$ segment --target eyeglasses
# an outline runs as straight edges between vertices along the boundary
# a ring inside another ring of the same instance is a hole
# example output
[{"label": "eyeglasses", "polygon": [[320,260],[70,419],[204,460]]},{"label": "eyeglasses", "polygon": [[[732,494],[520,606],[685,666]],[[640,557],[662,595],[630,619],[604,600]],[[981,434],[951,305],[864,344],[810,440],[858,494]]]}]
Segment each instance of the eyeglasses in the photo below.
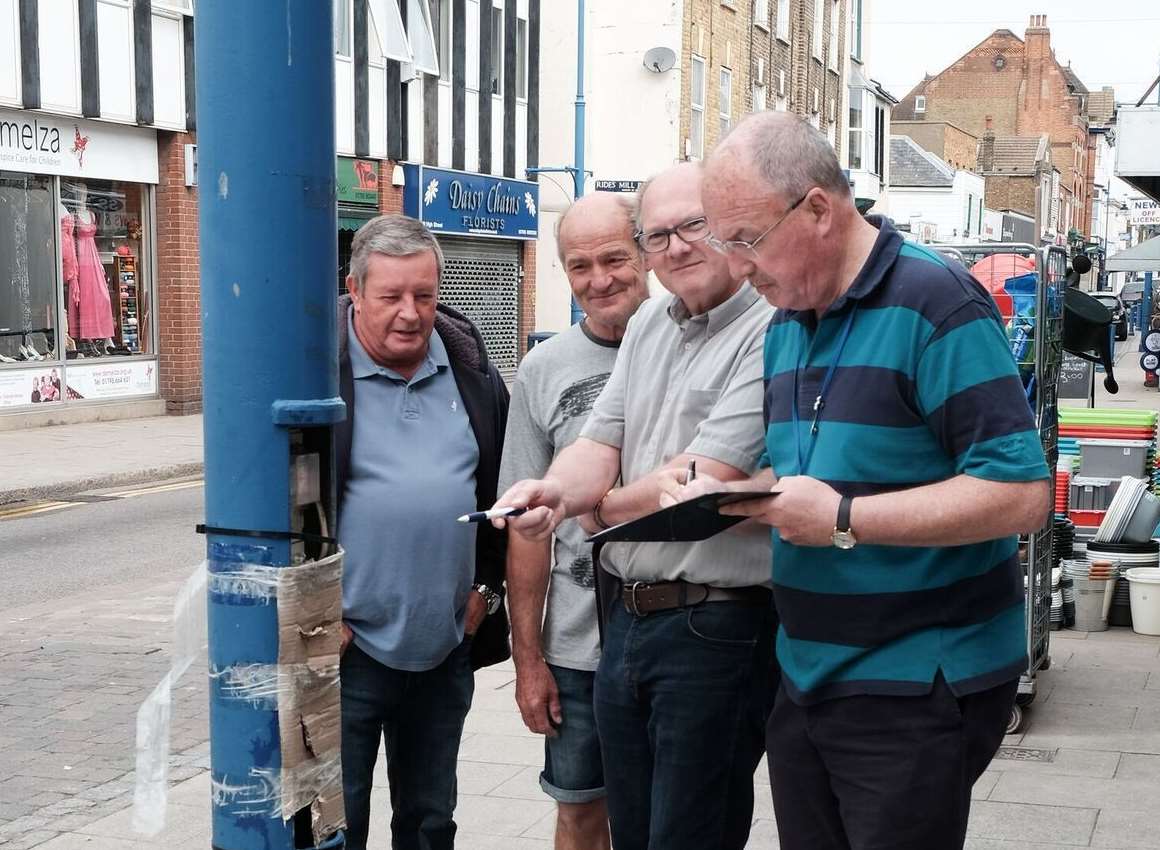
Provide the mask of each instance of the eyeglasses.
[{"label": "eyeglasses", "polygon": [[707,239],[707,244],[716,251],[726,255],[744,254],[753,259],[757,258],[757,245],[778,227],[808,196],[808,192],[801,197],[788,208],[784,214],[753,240],[748,241],[742,240],[720,240],[710,235]]},{"label": "eyeglasses", "polygon": [[706,219],[702,216],[682,223],[670,228],[648,232],[638,231],[635,235],[636,240],[643,250],[648,253],[659,253],[668,249],[671,235],[675,233],[686,243],[692,243],[703,240],[709,236],[709,229]]}]

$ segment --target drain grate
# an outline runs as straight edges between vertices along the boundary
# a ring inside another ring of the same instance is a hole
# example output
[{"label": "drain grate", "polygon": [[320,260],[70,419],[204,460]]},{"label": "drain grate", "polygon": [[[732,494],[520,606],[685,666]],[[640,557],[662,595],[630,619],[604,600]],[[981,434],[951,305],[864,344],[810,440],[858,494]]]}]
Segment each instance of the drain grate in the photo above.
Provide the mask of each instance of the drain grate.
[{"label": "drain grate", "polygon": [[1054,762],[1057,753],[1056,749],[1041,749],[1011,746],[1001,746],[995,754],[994,759],[1048,763]]}]

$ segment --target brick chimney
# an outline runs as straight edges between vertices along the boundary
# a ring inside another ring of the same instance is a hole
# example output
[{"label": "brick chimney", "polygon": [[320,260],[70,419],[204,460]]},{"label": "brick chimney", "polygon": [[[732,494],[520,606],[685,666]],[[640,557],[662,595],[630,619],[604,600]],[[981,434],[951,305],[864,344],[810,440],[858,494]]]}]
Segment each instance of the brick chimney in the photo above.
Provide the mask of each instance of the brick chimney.
[{"label": "brick chimney", "polygon": [[1047,15],[1042,15],[1031,15],[1029,25],[1025,32],[1024,67],[1021,108],[1017,120],[1017,133],[1021,135],[1038,133],[1043,123],[1042,111],[1051,106],[1044,101],[1044,78],[1054,62],[1050,43],[1050,31],[1047,26]]},{"label": "brick chimney", "polygon": [[994,164],[995,135],[992,124],[992,116],[988,115],[985,118],[985,129],[980,142],[979,150],[978,165],[979,171],[985,173],[993,170]]}]

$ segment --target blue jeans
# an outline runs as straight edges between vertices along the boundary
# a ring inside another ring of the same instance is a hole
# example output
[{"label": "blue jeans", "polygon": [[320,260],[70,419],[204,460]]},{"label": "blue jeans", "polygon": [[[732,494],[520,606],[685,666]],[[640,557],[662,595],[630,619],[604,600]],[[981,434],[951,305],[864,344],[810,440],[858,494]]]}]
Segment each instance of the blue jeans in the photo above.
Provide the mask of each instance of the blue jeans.
[{"label": "blue jeans", "polygon": [[436,669],[420,672],[404,672],[384,666],[350,643],[341,660],[341,690],[343,785],[347,821],[346,850],[365,850],[369,825],[372,781],[380,740],[385,740],[392,813],[392,847],[396,850],[452,850],[457,826],[452,818],[457,798],[456,766],[464,722],[473,698],[474,678],[470,662],[470,640],[463,641]]},{"label": "blue jeans", "polygon": [[714,602],[637,617],[617,603],[607,624],[595,688],[596,715],[603,757],[613,846],[619,850],[743,850],[752,822],[754,772],[764,750],[764,724],[771,702],[772,605],[755,605],[738,602]]},{"label": "blue jeans", "polygon": [[595,721],[593,696],[595,673],[548,665],[557,685],[563,720],[556,737],[545,737],[545,767],[540,777],[540,784],[545,793],[558,802],[576,804],[588,803],[605,797],[604,779],[599,741]]}]

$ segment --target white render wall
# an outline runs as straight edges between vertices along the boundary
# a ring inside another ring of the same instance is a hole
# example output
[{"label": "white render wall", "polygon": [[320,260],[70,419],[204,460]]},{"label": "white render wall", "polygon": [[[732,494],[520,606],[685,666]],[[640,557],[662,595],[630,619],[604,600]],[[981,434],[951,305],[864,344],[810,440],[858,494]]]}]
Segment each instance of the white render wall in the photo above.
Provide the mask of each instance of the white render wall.
[{"label": "white render wall", "polygon": [[[679,0],[588,0],[585,67],[586,129],[586,193],[594,190],[594,180],[644,180],[680,160],[679,132],[681,85],[679,66],[659,75],[643,67],[644,52],[654,46],[669,46],[680,60],[684,4]],[[541,167],[569,166],[574,160],[574,117],[577,21],[575,4],[544,1],[542,8],[540,159]],[[558,258],[554,232],[556,223],[574,196],[571,175],[555,174],[541,176],[540,235],[537,254],[536,330],[561,331],[570,323],[570,291]]]},{"label": "white render wall", "polygon": [[[906,224],[912,221],[929,222],[938,226],[937,239],[941,241],[978,241],[978,227],[979,205],[984,200],[984,178],[970,172],[959,170],[956,174],[953,187],[941,188],[891,187],[889,198],[889,215],[899,224]],[[970,235],[964,234],[968,208],[968,194],[974,198]]]}]

